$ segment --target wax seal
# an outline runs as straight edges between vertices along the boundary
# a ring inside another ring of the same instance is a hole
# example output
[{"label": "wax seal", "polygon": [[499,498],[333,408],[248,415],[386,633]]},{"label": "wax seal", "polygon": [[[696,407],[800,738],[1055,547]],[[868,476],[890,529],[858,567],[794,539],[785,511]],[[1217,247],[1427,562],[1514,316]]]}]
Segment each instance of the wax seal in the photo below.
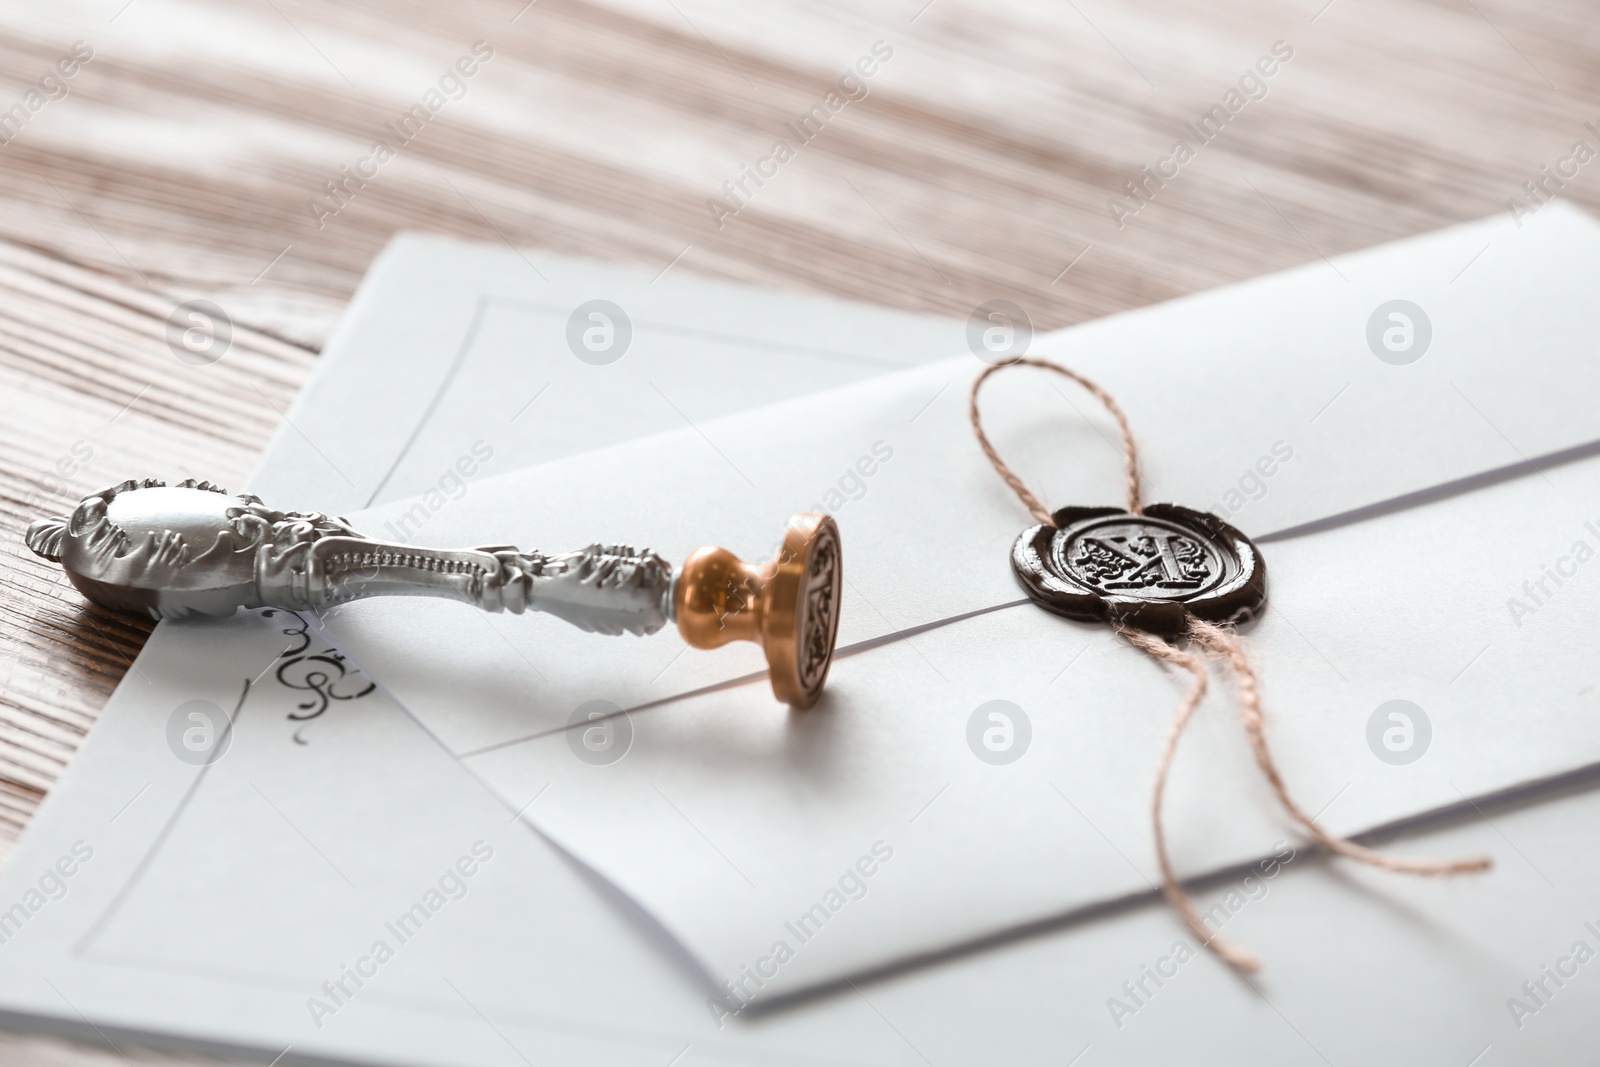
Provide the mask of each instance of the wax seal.
[{"label": "wax seal", "polygon": [[1254,545],[1244,534],[1214,515],[1173,504],[1151,504],[1138,513],[1114,507],[1065,507],[1053,513],[1054,525],[1039,524],[1026,529],[1014,543],[1011,560],[1014,573],[1028,596],[1045,609],[1073,619],[1115,621],[1154,633],[1177,634],[1187,629],[1189,616],[1212,622],[1237,622],[1254,616],[1265,602],[1265,565]]},{"label": "wax seal", "polygon": [[802,513],[790,521],[776,556],[765,564],[748,564],[721,547],[696,549],[679,572],[657,553],[624,545],[593,544],[583,549],[554,555],[498,545],[461,549],[435,549],[368,538],[335,516],[270,509],[252,494],[230,494],[211,483],[189,480],[171,486],[154,479],[114,485],[85,497],[70,515],[34,521],[25,538],[33,552],[62,566],[81,593],[101,606],[161,619],[196,615],[227,616],[240,608],[275,607],[293,611],[317,610],[375,595],[417,595],[455,599],[491,612],[544,611],[591,633],[650,635],[674,620],[686,643],[704,650],[742,639],[762,645],[777,698],[807,708],[819,698],[835,646],[842,576],[839,533],[831,516]]}]

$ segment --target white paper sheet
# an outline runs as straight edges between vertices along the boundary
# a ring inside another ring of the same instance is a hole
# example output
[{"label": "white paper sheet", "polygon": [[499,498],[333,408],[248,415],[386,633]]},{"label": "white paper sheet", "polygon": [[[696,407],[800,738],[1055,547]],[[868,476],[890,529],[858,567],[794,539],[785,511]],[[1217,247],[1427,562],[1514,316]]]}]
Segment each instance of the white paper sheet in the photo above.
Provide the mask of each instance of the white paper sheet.
[{"label": "white paper sheet", "polygon": [[[838,662],[827,699],[806,716],[784,714],[758,682],[706,692],[760,668],[754,647],[687,654],[675,635],[608,643],[539,618],[492,619],[457,605],[417,600],[364,601],[329,614],[328,625],[361,664],[508,799],[541,795],[526,817],[623,888],[716,975],[733,976],[797,938],[808,947],[760,988],[772,997],[1144,892],[1153,873],[1147,814],[1150,768],[1181,686],[1099,627],[1072,624],[1016,603],[1006,550],[1027,517],[970,440],[963,394],[978,364],[969,357],[498,478],[432,519],[428,544],[523,541],[548,549],[643,537],[674,560],[714,536],[759,558],[789,510],[806,506],[863,455],[879,459],[861,494],[838,509],[847,565],[841,644],[872,646]],[[1599,544],[1600,461],[1576,459],[1600,440],[1600,420],[1586,404],[1527,391],[1527,381],[1566,381],[1569,398],[1600,388],[1600,365],[1588,358],[1600,316],[1579,294],[1600,264],[1600,230],[1591,223],[1517,232],[1498,220],[1416,241],[1403,260],[1370,253],[1067,331],[1043,344],[1105,382],[1139,428],[1153,497],[1203,505],[1225,497],[1228,478],[1285,445],[1267,492],[1230,517],[1267,538],[1273,605],[1250,636],[1275,714],[1276,749],[1304,804],[1347,833],[1455,806],[1600,761],[1600,733],[1591,727],[1595,598],[1575,585],[1521,620],[1506,607],[1524,580],[1582,538]],[[1198,872],[1246,862],[1282,827],[1218,687],[1172,783],[1170,829],[1179,869]],[[1106,419],[1075,420],[1072,398],[1017,375],[1000,378],[987,405],[997,445],[1057,503],[1114,504],[1121,472]],[[1365,748],[1365,722],[1382,702],[1399,697],[1433,708],[1440,740],[1428,765],[1396,777]],[[1397,289],[1433,306],[1434,348],[1423,362],[1396,368],[1366,349],[1364,314]],[[968,717],[994,698],[1028,709],[1036,754],[1001,769],[982,764],[965,746]],[[573,759],[564,725],[592,700],[632,710],[629,757],[599,770]],[[913,813],[919,820],[875,890],[895,904],[884,912],[838,906],[840,876]],[[1448,288],[1463,263],[1495,239],[1506,243],[1473,281],[1496,292]],[[1585,311],[1553,316],[1532,308],[1535,293]],[[687,501],[717,501],[718,534]],[[829,917],[825,940],[797,921],[808,912]],[[408,504],[355,517],[375,529]]]},{"label": "white paper sheet", "polygon": [[[472,479],[506,471],[942,357],[963,347],[965,323],[816,296],[802,296],[423,235],[400,235],[380,254],[327,348],[338,357],[322,360],[251,482],[251,489],[277,506],[334,513],[439,489],[447,499],[470,490]],[[579,357],[567,332],[573,318],[613,348]],[[579,311],[603,300],[622,310],[600,322]],[[459,488],[456,464],[465,456],[477,471]]]}]

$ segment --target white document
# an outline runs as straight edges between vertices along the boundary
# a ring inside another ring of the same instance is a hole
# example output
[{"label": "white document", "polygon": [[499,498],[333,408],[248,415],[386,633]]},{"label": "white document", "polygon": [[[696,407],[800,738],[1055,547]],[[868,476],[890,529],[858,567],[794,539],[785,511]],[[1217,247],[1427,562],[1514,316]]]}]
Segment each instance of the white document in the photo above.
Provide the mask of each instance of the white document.
[{"label": "white document", "polygon": [[[598,541],[646,541],[673,560],[714,539],[752,559],[766,555],[786,516],[848,483],[861,487],[837,512],[847,561],[840,658],[821,704],[800,716],[773,703],[754,646],[688,653],[675,634],[606,642],[539,617],[493,618],[448,602],[397,599],[353,603],[326,616],[345,649],[512,805],[537,797],[525,815],[658,920],[716,978],[763,969],[752,998],[776,997],[1145,893],[1155,873],[1147,810],[1154,758],[1185,679],[1170,677],[1101,626],[1067,622],[1022,603],[1008,567],[1009,541],[1031,520],[973,444],[963,394],[979,365],[971,356],[505,476],[435,515],[420,538],[431,545],[516,542],[554,551]],[[1566,217],[1563,225],[1519,230],[1497,220],[1412,241],[1405,257],[1371,252],[1065,331],[1039,346],[1100,380],[1123,404],[1140,436],[1151,498],[1215,508],[1265,541],[1272,605],[1248,636],[1264,680],[1276,750],[1297,796],[1335,832],[1356,832],[1449,809],[1600,761],[1592,635],[1600,599],[1575,579],[1516,613],[1507,606],[1544,567],[1600,545],[1600,461],[1586,458],[1600,439],[1600,365],[1591,358],[1600,312],[1583,294],[1600,266],[1600,226]],[[1218,685],[1182,750],[1169,795],[1169,835],[1179,870],[1198,873],[1251,862],[1285,827],[1244,746],[1226,685]],[[1016,372],[998,379],[985,404],[995,444],[1053,504],[1118,504],[1122,470],[1108,419],[1073,414],[1085,401]],[[1367,720],[1389,699],[1411,700],[1433,718],[1431,758],[1399,775],[1367,748]],[[1368,315],[1400,290],[1432,317],[1432,349],[1408,367],[1384,362],[1367,346]],[[1014,764],[990,767],[968,749],[969,719],[992,699],[1019,706],[1031,723],[1031,749]],[[596,700],[629,710],[627,757],[600,769],[574,758],[569,720]],[[377,529],[411,506],[401,503],[354,518]],[[878,908],[851,908],[869,867]],[[1246,483],[1266,490],[1236,509],[1225,502]]]}]

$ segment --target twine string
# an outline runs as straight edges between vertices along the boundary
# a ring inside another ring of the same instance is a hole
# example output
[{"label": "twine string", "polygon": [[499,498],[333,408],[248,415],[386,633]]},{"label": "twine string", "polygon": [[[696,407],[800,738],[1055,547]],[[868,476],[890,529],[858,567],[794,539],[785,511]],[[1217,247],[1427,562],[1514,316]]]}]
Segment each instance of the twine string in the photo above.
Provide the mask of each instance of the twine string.
[{"label": "twine string", "polygon": [[969,417],[980,447],[999,475],[1013,490],[1038,522],[1047,526],[1055,525],[1051,514],[1015,473],[1000,457],[982,428],[978,402],[979,389],[993,373],[1012,366],[1025,365],[1054,372],[1077,383],[1101,402],[1118,423],[1123,442],[1126,472],[1127,510],[1134,515],[1143,514],[1137,447],[1128,419],[1113,397],[1095,382],[1064,366],[1042,359],[1022,357],[1009,362],[986,367],[973,382],[969,392]]},{"label": "twine string", "polygon": [[1487,869],[1493,863],[1487,855],[1456,860],[1403,860],[1362,846],[1346,838],[1327,832],[1292,799],[1276,766],[1265,736],[1264,719],[1256,676],[1239,638],[1233,630],[1191,617],[1188,635],[1198,644],[1221,657],[1230,664],[1236,680],[1241,720],[1258,766],[1282,807],[1319,844],[1329,851],[1389,871],[1422,875],[1437,875],[1465,873]]},{"label": "twine string", "polygon": [[1208,677],[1205,665],[1199,656],[1179,649],[1162,639],[1119,623],[1113,623],[1116,631],[1137,648],[1154,658],[1186,669],[1194,677],[1169,725],[1159,760],[1152,797],[1151,812],[1154,839],[1165,898],[1199,940],[1234,969],[1247,972],[1258,970],[1260,963],[1258,957],[1207,928],[1173,871],[1167,850],[1162,817],[1162,809],[1166,783],[1179,739],[1207,689]]},{"label": "twine string", "polygon": [[[1324,849],[1384,870],[1421,875],[1443,875],[1485,870],[1493,862],[1485,856],[1443,861],[1398,859],[1325,831],[1289,794],[1266,740],[1264,715],[1255,671],[1234,629],[1189,616],[1186,636],[1194,645],[1228,663],[1234,676],[1240,717],[1256,763],[1283,809]],[[1186,670],[1193,678],[1169,725],[1157,765],[1151,808],[1153,835],[1165,898],[1201,942],[1228,965],[1244,973],[1260,967],[1260,958],[1207,928],[1174,872],[1167,849],[1162,814],[1166,785],[1179,741],[1207,690],[1208,674],[1203,657],[1179,648],[1161,638],[1113,619],[1114,630],[1153,659]],[[1054,526],[1053,516],[997,453],[982,428],[978,404],[979,388],[991,375],[1007,366],[1026,365],[1055,372],[1076,382],[1100,400],[1117,421],[1123,437],[1127,476],[1128,512],[1142,514],[1137,446],[1127,419],[1111,395],[1089,379],[1061,365],[1041,359],[1023,358],[985,368],[975,379],[969,394],[969,415],[979,446],[1001,477],[1040,523]]]}]

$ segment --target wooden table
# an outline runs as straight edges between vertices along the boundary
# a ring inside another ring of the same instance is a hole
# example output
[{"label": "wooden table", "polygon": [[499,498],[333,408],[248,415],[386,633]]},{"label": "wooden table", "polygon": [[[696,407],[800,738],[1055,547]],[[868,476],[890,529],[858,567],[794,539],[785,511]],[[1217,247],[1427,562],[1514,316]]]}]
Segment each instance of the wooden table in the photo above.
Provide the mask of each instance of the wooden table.
[{"label": "wooden table", "polygon": [[[990,298],[1011,298],[1046,329],[1502,211],[1531,211],[1554,192],[1600,211],[1600,163],[1572,163],[1574,141],[1600,152],[1600,18],[1583,0],[1393,0],[1085,0],[1033,5],[955,0],[822,0],[784,4],[705,0],[251,0],[67,0],[47,6],[19,0],[0,9],[0,491],[0,847],[10,848],[138,652],[150,625],[94,609],[19,542],[29,520],[127,475],[199,476],[237,485],[276,426],[372,257],[398,228],[421,229],[965,316]],[[179,303],[201,297],[221,306],[234,326],[231,350],[202,368],[175,358],[167,321]],[[0,1037],[0,1060],[31,1064],[114,1064],[145,1053]]]}]

